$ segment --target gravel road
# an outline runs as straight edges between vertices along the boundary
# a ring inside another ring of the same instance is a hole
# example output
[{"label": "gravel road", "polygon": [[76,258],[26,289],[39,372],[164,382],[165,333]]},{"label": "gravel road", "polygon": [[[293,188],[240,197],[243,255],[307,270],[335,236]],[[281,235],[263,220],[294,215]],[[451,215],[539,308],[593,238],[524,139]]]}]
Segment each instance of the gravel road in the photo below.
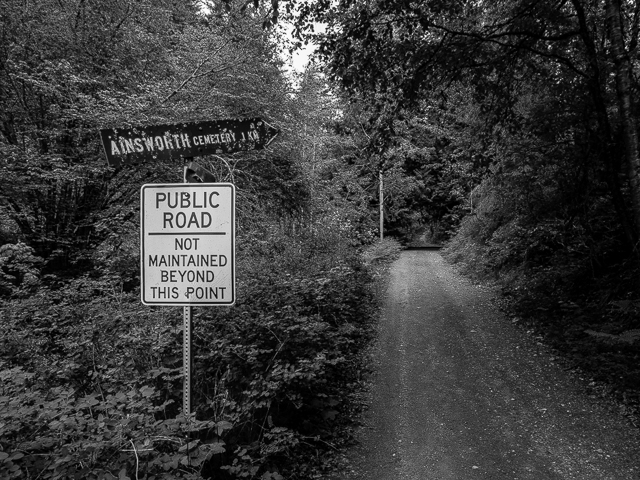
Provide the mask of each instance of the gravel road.
[{"label": "gravel road", "polygon": [[640,434],[611,402],[587,395],[585,386],[588,381],[563,368],[551,352],[498,311],[492,302],[492,291],[463,278],[435,251],[406,251],[391,267],[389,284],[379,329],[379,340],[373,352],[376,372],[372,380],[368,408],[357,446],[347,454],[345,472],[334,478],[358,480],[573,479],[613,480],[640,479]]}]

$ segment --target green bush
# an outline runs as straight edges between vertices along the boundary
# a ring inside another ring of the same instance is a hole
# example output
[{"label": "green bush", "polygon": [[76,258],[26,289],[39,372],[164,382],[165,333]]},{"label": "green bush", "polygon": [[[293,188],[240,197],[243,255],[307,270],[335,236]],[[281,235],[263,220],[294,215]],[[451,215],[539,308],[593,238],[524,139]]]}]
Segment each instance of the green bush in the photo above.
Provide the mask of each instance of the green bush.
[{"label": "green bush", "polygon": [[370,278],[351,242],[337,231],[287,233],[270,226],[268,235],[238,237],[238,301],[234,307],[196,308],[193,332],[195,368],[193,383],[194,408],[198,421],[182,418],[181,337],[181,308],[141,306],[138,289],[123,291],[124,277],[104,271],[64,282],[51,282],[29,297],[5,302],[0,312],[5,327],[0,335],[0,412],[3,434],[0,440],[0,478],[148,478],[309,478],[320,466],[319,456],[342,440],[340,432],[361,372],[360,351],[372,335]]},{"label": "green bush", "polygon": [[366,264],[371,264],[376,262],[397,258],[403,247],[397,240],[387,237],[366,247],[363,251],[362,258]]},{"label": "green bush", "polygon": [[146,386],[112,394],[98,393],[80,395],[71,388],[57,387],[44,391],[28,388],[35,375],[15,367],[2,371],[3,386],[0,407],[2,414],[4,451],[0,452],[0,477],[5,478],[71,478],[96,479],[139,478],[139,473],[143,471],[147,478],[198,478],[198,468],[208,457],[222,450],[222,442],[214,441],[198,445],[197,451],[182,449],[187,429],[201,428],[204,422],[188,422],[185,418],[157,419],[167,403],[159,403],[159,393],[152,387]]},{"label": "green bush", "polygon": [[17,295],[22,296],[34,291],[37,287],[40,281],[40,273],[39,268],[43,262],[42,258],[35,256],[33,248],[20,242],[16,244],[7,244],[0,246],[0,296],[6,296]]}]

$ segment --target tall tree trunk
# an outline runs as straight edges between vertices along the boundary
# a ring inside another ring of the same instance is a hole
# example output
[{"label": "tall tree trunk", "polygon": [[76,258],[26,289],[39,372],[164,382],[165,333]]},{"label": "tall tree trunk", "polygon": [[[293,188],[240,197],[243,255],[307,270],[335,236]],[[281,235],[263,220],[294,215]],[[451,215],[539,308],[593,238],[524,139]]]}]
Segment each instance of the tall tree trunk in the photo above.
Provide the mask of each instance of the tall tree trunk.
[{"label": "tall tree trunk", "polygon": [[631,190],[631,197],[636,235],[640,230],[640,152],[636,119],[633,114],[632,97],[632,76],[631,63],[624,44],[623,28],[621,14],[621,5],[620,0],[606,0],[606,20],[609,33],[612,54],[615,67],[615,72],[618,107],[624,142],[627,169]]},{"label": "tall tree trunk", "polygon": [[594,106],[598,122],[597,134],[598,138],[598,156],[606,171],[606,181],[612,197],[612,202],[624,231],[626,241],[629,248],[634,251],[637,237],[634,222],[635,217],[631,215],[624,197],[618,173],[617,163],[613,157],[614,141],[603,86],[604,82],[600,64],[600,60],[592,31],[589,27],[589,23],[581,0],[572,0],[579,23],[581,38],[583,42],[588,63],[588,76],[587,83]]}]

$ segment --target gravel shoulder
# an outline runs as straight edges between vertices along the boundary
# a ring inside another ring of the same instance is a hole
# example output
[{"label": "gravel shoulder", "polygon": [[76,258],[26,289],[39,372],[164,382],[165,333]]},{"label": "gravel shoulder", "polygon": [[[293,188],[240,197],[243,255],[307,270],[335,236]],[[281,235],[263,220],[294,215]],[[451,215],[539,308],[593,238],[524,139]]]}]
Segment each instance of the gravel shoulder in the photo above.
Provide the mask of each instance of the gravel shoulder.
[{"label": "gravel shoulder", "polygon": [[375,370],[368,395],[369,406],[357,435],[357,445],[345,455],[345,471],[335,478],[354,480],[383,480],[548,479],[613,480],[640,479],[640,432],[619,411],[614,403],[586,394],[585,381],[564,368],[549,350],[509,320],[495,307],[494,294],[490,288],[476,285],[460,275],[435,251],[405,251],[392,266],[379,326],[378,339],[372,354]]}]

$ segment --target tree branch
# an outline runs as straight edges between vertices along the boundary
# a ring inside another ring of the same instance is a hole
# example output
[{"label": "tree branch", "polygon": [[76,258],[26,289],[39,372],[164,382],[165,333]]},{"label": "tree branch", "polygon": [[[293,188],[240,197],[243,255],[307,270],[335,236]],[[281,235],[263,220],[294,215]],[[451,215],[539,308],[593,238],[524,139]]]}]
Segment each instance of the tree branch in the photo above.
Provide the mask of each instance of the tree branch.
[{"label": "tree branch", "polygon": [[217,70],[212,69],[208,72],[202,73],[198,73],[201,68],[212,58],[216,56],[221,51],[230,43],[230,39],[222,44],[213,52],[199,63],[190,76],[185,79],[178,87],[161,102],[162,105],[167,102],[182,90],[188,83],[194,79],[209,75],[215,73],[219,73],[232,67],[240,64],[241,62],[234,64],[228,64]]},{"label": "tree branch", "polygon": [[[498,40],[498,38],[511,36],[508,32],[490,37],[486,37],[478,32],[465,32],[448,28],[443,25],[436,24],[432,24],[432,27],[443,31],[453,36],[466,37],[475,39],[481,42],[493,43],[501,47],[516,51],[520,50],[524,50],[534,54],[554,61],[565,66],[575,73],[582,77],[587,77],[586,73],[581,70],[576,66],[567,58],[555,53],[549,53],[538,50],[533,47],[524,45],[520,43],[513,44]],[[575,36],[580,32],[568,32],[566,35]]]},{"label": "tree branch", "polygon": [[178,88],[177,88],[161,102],[163,104],[167,102],[183,89],[189,82],[195,78],[199,71],[202,66],[208,61],[207,57],[200,62],[194,70],[189,77],[188,77],[182,82]]}]

